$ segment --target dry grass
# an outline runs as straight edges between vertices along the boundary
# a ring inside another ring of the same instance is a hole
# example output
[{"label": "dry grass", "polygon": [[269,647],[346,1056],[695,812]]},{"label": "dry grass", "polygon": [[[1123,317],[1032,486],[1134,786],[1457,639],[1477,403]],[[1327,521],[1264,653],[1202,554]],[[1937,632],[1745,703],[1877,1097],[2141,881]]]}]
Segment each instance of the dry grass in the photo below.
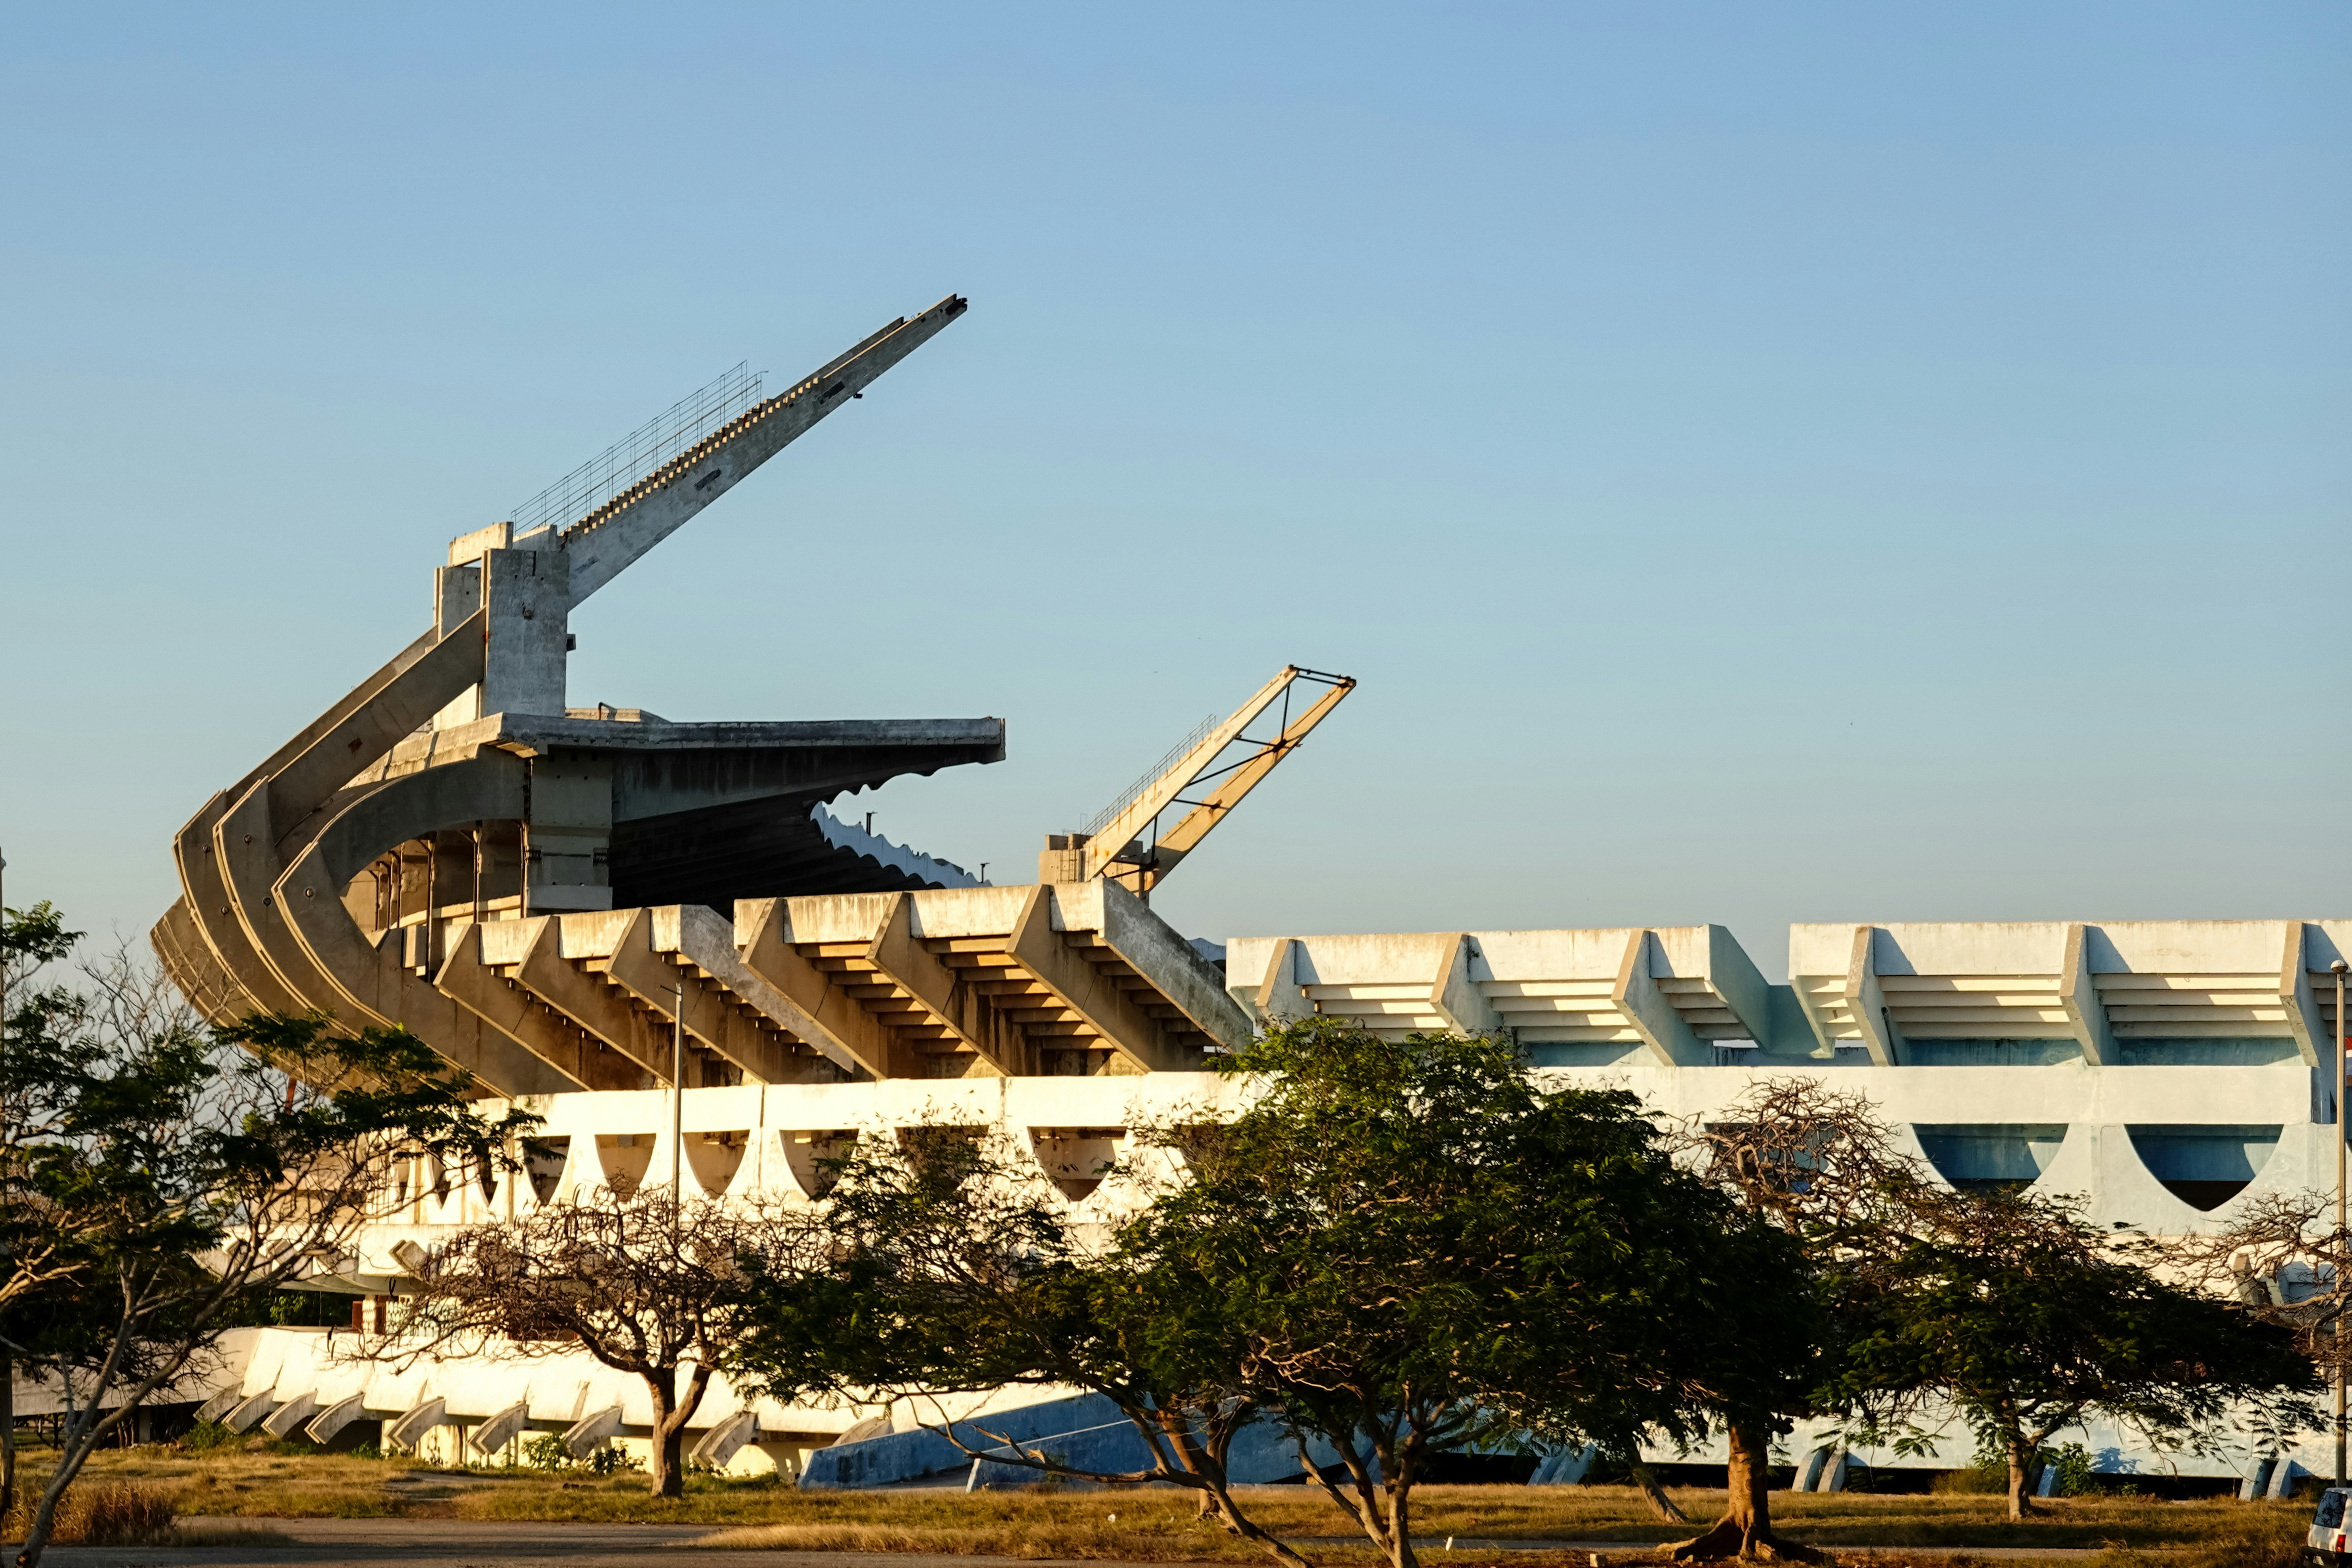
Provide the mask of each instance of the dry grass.
[{"label": "dry grass", "polygon": [[[101,1450],[94,1455],[68,1496],[100,1479],[134,1484],[163,1495],[182,1515],[288,1517],[389,1517],[406,1511],[396,1495],[386,1490],[386,1482],[405,1476],[412,1468],[406,1461],[371,1460],[330,1455],[293,1456],[223,1451],[193,1455],[167,1445]],[[50,1456],[37,1448],[22,1454],[19,1493],[36,1498],[48,1478]]]},{"label": "dry grass", "polygon": [[[95,1455],[83,1486],[125,1482],[161,1494],[178,1514],[238,1518],[420,1517],[709,1525],[706,1545],[815,1550],[935,1552],[1128,1561],[1263,1562],[1264,1553],[1197,1520],[1192,1495],[1171,1489],[1091,1490],[800,1492],[776,1481],[690,1478],[685,1499],[652,1498],[642,1475],[568,1478],[526,1471],[427,1472],[412,1460],[226,1451],[199,1454],[152,1447]],[[1919,1563],[1958,1563],[1970,1547],[2105,1548],[2096,1568],[2285,1568],[2295,1562],[2309,1504],[2091,1498],[2050,1500],[2044,1517],[2018,1525],[2005,1520],[2001,1497],[1960,1492],[1895,1497],[1777,1492],[1776,1520],[1786,1534],[1827,1547],[1865,1544],[1914,1548]],[[1610,1562],[1643,1562],[1652,1545],[1694,1532],[1658,1522],[1630,1488],[1432,1487],[1416,1490],[1416,1535],[1432,1540],[1571,1540],[1614,1543]],[[1262,1525],[1290,1539],[1314,1542],[1309,1555],[1347,1562],[1370,1552],[1345,1519],[1318,1492],[1294,1487],[1246,1490],[1245,1504]],[[1710,1521],[1722,1508],[1723,1493],[1691,1490],[1674,1494],[1694,1521]],[[1452,1568],[1475,1568],[1490,1555],[1465,1549],[1431,1558]],[[1515,1552],[1511,1568],[1542,1568],[1553,1553]],[[1897,1568],[1906,1558],[1886,1555],[1855,1559]],[[1584,1566],[1583,1551],[1559,1558]]]},{"label": "dry grass", "polygon": [[[783,1494],[774,1521],[719,1531],[698,1543],[712,1548],[962,1552],[1135,1561],[1258,1561],[1264,1553],[1194,1516],[1191,1499],[1165,1490],[1116,1492]],[[2295,1561],[2307,1509],[2297,1504],[2167,1503],[2147,1500],[2070,1500],[2051,1504],[2047,1517],[2014,1525],[2002,1516],[2003,1500],[1966,1495],[1886,1497],[1781,1493],[1774,1497],[1776,1521],[1791,1537],[1827,1547],[1869,1544],[1923,1549],[1919,1561],[1942,1563],[1969,1547],[2193,1549],[2195,1555],[2119,1557],[2115,1563],[2184,1568]],[[1621,1543],[1627,1563],[1647,1560],[1643,1548],[1695,1532],[1655,1521],[1631,1489],[1431,1488],[1416,1491],[1416,1536],[1428,1540],[1547,1540]],[[1318,1556],[1353,1556],[1356,1544],[1343,1518],[1317,1494],[1286,1489],[1244,1492],[1245,1507],[1262,1525],[1294,1541],[1316,1541]],[[1677,1490],[1675,1500],[1697,1521],[1713,1519],[1724,1504],[1721,1492]],[[1432,1559],[1468,1568],[1486,1555],[1466,1547]],[[1516,1551],[1507,1561],[1534,1568],[1544,1557]],[[1857,1557],[1890,1568],[1903,1556]]]},{"label": "dry grass", "polygon": [[[173,1528],[174,1511],[172,1493],[165,1489],[113,1479],[84,1476],[66,1490],[55,1515],[52,1541],[59,1544],[99,1546],[145,1546],[174,1544],[176,1538]],[[22,1541],[39,1493],[20,1488],[16,1505],[0,1526],[0,1538]]]}]

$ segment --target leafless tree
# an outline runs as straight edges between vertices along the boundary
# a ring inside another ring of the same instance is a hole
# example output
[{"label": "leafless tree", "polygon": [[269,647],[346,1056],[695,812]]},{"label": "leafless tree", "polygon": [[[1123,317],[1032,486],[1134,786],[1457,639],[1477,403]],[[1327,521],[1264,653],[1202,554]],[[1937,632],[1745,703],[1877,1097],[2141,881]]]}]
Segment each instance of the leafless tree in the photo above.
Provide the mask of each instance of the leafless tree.
[{"label": "leafless tree", "polygon": [[748,1270],[788,1272],[814,1266],[823,1256],[823,1238],[810,1210],[696,1197],[677,1203],[658,1186],[622,1194],[596,1186],[520,1217],[461,1229],[429,1256],[408,1299],[404,1335],[372,1353],[381,1358],[410,1360],[425,1355],[543,1357],[577,1352],[645,1382],[654,1414],[650,1480],[656,1496],[683,1494],[683,1438],[716,1373],[725,1368],[745,1329]]},{"label": "leafless tree", "polygon": [[2346,1322],[2352,1297],[2337,1291],[2352,1263],[2352,1237],[2334,1224],[2334,1196],[2307,1190],[2252,1196],[2240,1203],[2236,1218],[2216,1230],[2168,1239],[2163,1246],[2166,1261],[2179,1273],[2238,1304],[2250,1317],[2285,1329],[2325,1379],[2352,1371],[2352,1335]]}]

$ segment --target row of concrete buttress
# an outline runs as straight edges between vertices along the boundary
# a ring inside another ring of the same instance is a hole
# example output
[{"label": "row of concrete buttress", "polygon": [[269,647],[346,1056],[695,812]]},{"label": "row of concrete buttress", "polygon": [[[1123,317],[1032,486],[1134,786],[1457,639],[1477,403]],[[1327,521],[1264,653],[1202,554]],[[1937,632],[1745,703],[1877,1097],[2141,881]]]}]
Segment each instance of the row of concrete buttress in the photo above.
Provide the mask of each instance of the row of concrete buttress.
[{"label": "row of concrete buttress", "polygon": [[433,984],[462,1006],[541,1051],[551,1048],[536,1018],[572,1030],[578,1053],[560,1060],[593,1088],[641,1088],[667,1084],[682,1038],[686,1086],[1199,1070],[1208,1051],[1233,1049],[1250,1030],[1213,967],[1123,889],[1098,883],[740,900],[733,921],[694,904],[574,913],[473,924],[454,934]]}]

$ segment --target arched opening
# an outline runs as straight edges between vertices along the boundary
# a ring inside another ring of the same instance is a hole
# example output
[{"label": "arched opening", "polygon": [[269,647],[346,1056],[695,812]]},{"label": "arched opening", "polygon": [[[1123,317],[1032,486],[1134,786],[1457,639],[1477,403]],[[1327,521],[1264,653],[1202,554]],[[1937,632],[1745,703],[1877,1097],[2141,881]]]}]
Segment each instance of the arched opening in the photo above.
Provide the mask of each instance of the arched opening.
[{"label": "arched opening", "polygon": [[1914,1124],[1913,1130],[1932,1166],[1956,1187],[1965,1190],[2012,1189],[2031,1185],[2050,1166],[2063,1142],[2067,1130],[2064,1124]]},{"label": "arched opening", "polygon": [[2243,1190],[2261,1171],[2280,1142],[2280,1125],[2133,1124],[2126,1129],[2143,1166],[2167,1189],[2197,1209],[2214,1210]]},{"label": "arched opening", "polygon": [[653,1134],[599,1134],[596,1138],[596,1151],[605,1186],[625,1200],[634,1196],[644,1182],[651,1159],[655,1139]]},{"label": "arched opening", "polygon": [[737,1131],[687,1133],[685,1145],[688,1166],[698,1185],[707,1194],[715,1196],[724,1191],[740,1167],[749,1142],[749,1129]]},{"label": "arched opening", "polygon": [[523,1150],[524,1173],[537,1199],[543,1204],[552,1197],[568,1159],[571,1140],[569,1136],[525,1139]]},{"label": "arched opening", "polygon": [[1124,1154],[1128,1134],[1126,1128],[1068,1128],[1034,1127],[1029,1130],[1034,1156],[1057,1189],[1074,1203],[1090,1196],[1100,1185],[1107,1172]]},{"label": "arched opening", "polygon": [[822,1198],[831,1190],[839,1176],[835,1163],[846,1158],[858,1135],[853,1129],[784,1131],[782,1135],[788,1168],[803,1194],[813,1200]]}]

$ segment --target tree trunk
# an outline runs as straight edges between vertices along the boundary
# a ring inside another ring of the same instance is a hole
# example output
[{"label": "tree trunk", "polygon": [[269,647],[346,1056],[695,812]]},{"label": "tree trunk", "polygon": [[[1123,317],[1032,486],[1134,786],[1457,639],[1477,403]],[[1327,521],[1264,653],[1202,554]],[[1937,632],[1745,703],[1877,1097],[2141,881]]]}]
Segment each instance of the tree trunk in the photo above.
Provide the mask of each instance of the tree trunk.
[{"label": "tree trunk", "polygon": [[1229,1534],[1262,1546],[1287,1568],[1312,1568],[1307,1560],[1287,1544],[1247,1518],[1231,1495],[1225,1469],[1231,1437],[1221,1442],[1197,1442],[1181,1410],[1155,1410],[1152,1415],[1182,1468],[1199,1480],[1198,1511],[1200,1517],[1214,1519]]},{"label": "tree trunk", "polygon": [[16,1457],[13,1426],[13,1359],[5,1353],[0,1353],[0,1525],[4,1523],[15,1505]]},{"label": "tree trunk", "polygon": [[1418,1559],[1412,1542],[1410,1524],[1410,1477],[1400,1476],[1390,1503],[1390,1525],[1392,1542],[1391,1560],[1393,1568],[1418,1568]]},{"label": "tree trunk", "polygon": [[685,1422],[682,1416],[673,1416],[667,1429],[656,1429],[654,1445],[655,1460],[652,1490],[656,1497],[681,1498],[684,1490],[683,1446]]},{"label": "tree trunk", "polygon": [[680,1461],[682,1423],[674,1423],[676,1368],[672,1367],[642,1375],[652,1394],[652,1422],[648,1458],[649,1487],[656,1497],[680,1497],[683,1492],[683,1475]]},{"label": "tree trunk", "polygon": [[[1334,1504],[1359,1523],[1370,1542],[1393,1563],[1399,1562],[1399,1537],[1385,1528],[1379,1489],[1373,1481],[1352,1433],[1338,1438],[1327,1427],[1322,1434],[1340,1456],[1350,1487],[1345,1492],[1312,1461],[1305,1434],[1293,1432],[1295,1448],[1305,1476],[1320,1487]],[[1412,1562],[1408,1541],[1402,1547],[1406,1555],[1402,1562]]]},{"label": "tree trunk", "polygon": [[2028,1493],[2028,1480],[2032,1471],[2032,1450],[2020,1437],[2012,1435],[2007,1443],[2009,1517],[2013,1521],[2022,1520],[2033,1511]]},{"label": "tree trunk", "polygon": [[1818,1560],[1818,1553],[1800,1544],[1780,1539],[1772,1533],[1769,1507],[1769,1429],[1760,1423],[1733,1423],[1728,1427],[1727,1500],[1726,1513],[1706,1533],[1669,1548],[1669,1559],[1675,1562],[1736,1559],[1770,1562]]},{"label": "tree trunk", "polygon": [[68,1415],[59,1435],[58,1464],[34,1511],[16,1562],[20,1568],[36,1568],[53,1533],[57,1509],[66,1490],[78,1476],[89,1453],[89,1427],[95,1424],[99,1412],[94,1405],[87,1410],[87,1417],[72,1413],[69,1383],[68,1390]]}]

